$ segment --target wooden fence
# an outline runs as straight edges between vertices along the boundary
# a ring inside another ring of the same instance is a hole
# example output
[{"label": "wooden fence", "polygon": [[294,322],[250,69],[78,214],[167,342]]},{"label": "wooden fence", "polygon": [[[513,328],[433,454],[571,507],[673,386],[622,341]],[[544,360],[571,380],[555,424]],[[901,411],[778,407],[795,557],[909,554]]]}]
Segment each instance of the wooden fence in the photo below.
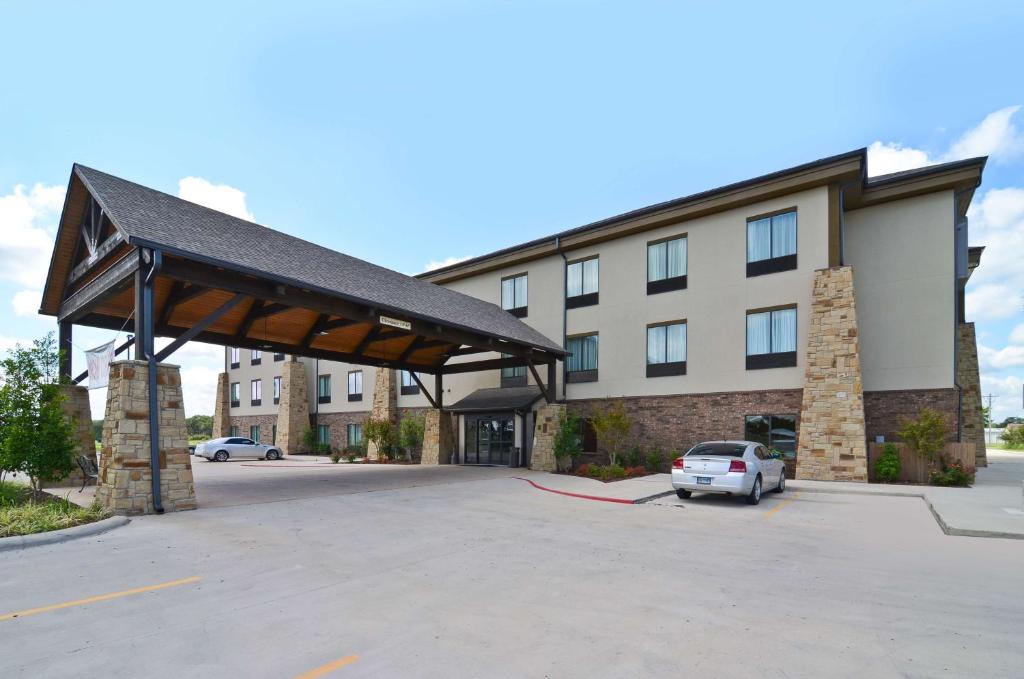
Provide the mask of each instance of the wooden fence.
[{"label": "wooden fence", "polygon": [[[903,482],[925,484],[929,481],[930,472],[939,468],[938,462],[930,463],[917,454],[903,443],[894,443],[898,450],[901,461],[901,472],[896,482]],[[947,463],[959,462],[969,473],[974,474],[975,470],[975,443],[947,443],[943,453]],[[882,455],[884,443],[869,443],[868,450],[868,464],[869,480],[875,483],[874,463]]]}]

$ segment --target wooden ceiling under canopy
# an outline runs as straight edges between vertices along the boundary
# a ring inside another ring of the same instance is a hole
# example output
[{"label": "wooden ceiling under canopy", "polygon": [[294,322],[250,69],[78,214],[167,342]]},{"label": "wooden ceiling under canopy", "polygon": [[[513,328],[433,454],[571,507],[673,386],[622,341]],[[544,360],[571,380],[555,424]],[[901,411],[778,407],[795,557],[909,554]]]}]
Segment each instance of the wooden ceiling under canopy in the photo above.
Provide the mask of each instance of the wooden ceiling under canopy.
[{"label": "wooden ceiling under canopy", "polygon": [[[80,165],[74,165],[39,313],[56,316],[63,328],[78,324],[146,335],[176,338],[174,343],[154,356],[158,361],[189,340],[375,366],[385,366],[426,373],[443,374],[545,364],[552,368],[566,354],[557,344],[493,304],[428,283]],[[504,358],[451,361],[454,357],[498,351]],[[136,340],[144,353],[143,338]]]}]

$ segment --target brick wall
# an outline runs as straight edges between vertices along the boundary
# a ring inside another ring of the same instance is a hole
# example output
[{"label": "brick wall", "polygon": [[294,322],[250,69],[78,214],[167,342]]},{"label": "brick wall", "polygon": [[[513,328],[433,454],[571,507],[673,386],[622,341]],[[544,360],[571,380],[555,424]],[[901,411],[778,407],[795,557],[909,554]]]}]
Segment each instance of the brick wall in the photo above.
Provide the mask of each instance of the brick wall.
[{"label": "brick wall", "polygon": [[945,414],[949,425],[949,442],[956,442],[957,429],[958,396],[956,388],[943,389],[883,391],[864,392],[865,425],[867,440],[872,443],[877,435],[883,435],[887,441],[897,441],[896,432],[901,428],[903,419],[916,417],[922,408],[928,407]]},{"label": "brick wall", "polygon": [[347,424],[362,424],[369,416],[369,411],[359,412],[319,413],[311,416],[311,420],[317,425],[322,426],[327,425],[330,430],[330,441],[332,450],[343,451],[347,445]]},{"label": "brick wall", "polygon": [[[230,416],[230,426],[238,427],[238,436],[243,437],[250,437],[250,427],[254,425],[260,426],[260,442],[264,444],[273,444],[273,427],[277,425],[278,419],[277,415],[253,415],[251,416]],[[224,436],[229,435],[226,431]]]}]

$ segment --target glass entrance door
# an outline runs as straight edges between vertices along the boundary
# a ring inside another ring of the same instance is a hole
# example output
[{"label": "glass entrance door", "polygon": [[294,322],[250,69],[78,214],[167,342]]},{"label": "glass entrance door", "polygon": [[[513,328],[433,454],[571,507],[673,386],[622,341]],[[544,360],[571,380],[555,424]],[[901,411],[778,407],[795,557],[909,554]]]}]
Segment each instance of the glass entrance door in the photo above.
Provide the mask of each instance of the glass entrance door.
[{"label": "glass entrance door", "polygon": [[465,464],[483,464],[506,465],[510,464],[512,451],[515,441],[515,432],[514,417],[510,415],[475,415],[466,417],[466,441]]}]

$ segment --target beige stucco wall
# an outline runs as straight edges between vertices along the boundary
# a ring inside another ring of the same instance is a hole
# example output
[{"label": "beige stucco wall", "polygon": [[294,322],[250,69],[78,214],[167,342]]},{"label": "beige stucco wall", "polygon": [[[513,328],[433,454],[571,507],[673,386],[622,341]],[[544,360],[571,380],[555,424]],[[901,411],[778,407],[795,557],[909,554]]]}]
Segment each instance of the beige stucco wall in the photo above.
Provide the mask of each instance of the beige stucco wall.
[{"label": "beige stucco wall", "polygon": [[948,388],[953,386],[955,327],[953,192],[947,191],[851,211],[845,214],[845,261],[853,266],[862,363],[863,386],[865,391],[905,389]]}]

